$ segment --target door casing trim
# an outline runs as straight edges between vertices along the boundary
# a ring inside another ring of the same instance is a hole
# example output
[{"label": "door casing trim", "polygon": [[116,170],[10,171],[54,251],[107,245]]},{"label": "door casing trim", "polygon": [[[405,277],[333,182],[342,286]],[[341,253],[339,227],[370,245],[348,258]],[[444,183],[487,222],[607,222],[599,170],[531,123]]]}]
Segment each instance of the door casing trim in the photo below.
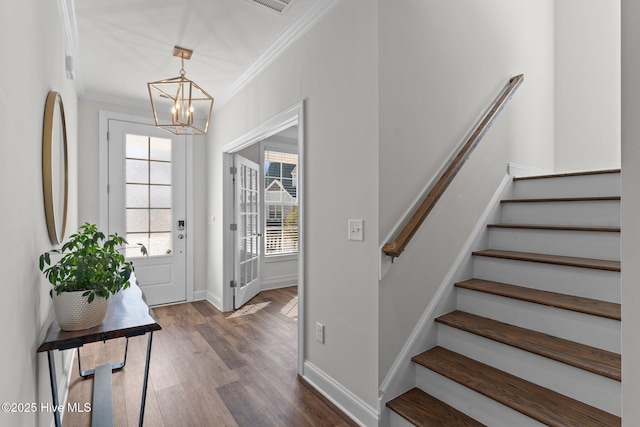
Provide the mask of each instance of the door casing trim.
[{"label": "door casing trim", "polygon": [[305,197],[306,190],[304,152],[304,101],[300,101],[253,128],[222,147],[223,159],[223,225],[224,229],[223,240],[223,285],[222,305],[223,311],[233,311],[233,290],[230,285],[233,275],[234,262],[233,257],[234,251],[228,249],[233,247],[234,237],[230,227],[234,219],[233,206],[233,186],[229,170],[233,165],[233,154],[251,145],[259,142],[292,126],[298,125],[298,185],[302,190],[298,197],[299,214],[298,221],[299,232],[298,283],[298,373],[304,376],[305,318],[305,243]]}]

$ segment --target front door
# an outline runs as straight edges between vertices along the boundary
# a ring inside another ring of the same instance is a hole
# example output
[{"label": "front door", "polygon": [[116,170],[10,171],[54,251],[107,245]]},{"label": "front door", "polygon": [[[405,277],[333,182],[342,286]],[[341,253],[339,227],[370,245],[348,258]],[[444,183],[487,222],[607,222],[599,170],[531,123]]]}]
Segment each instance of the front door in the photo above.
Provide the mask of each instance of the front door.
[{"label": "front door", "polygon": [[238,309],[257,294],[260,290],[260,283],[259,276],[261,242],[259,206],[259,165],[241,156],[236,154],[235,159],[235,211],[236,231],[235,278],[236,285],[234,299],[234,308]]},{"label": "front door", "polygon": [[[133,262],[138,283],[150,305],[163,304],[186,300],[186,198],[186,144],[183,137],[178,137],[153,126],[109,119],[109,143],[109,232],[125,236],[130,246],[126,251],[127,259]],[[142,256],[136,244],[142,244],[148,249],[148,256]]]}]

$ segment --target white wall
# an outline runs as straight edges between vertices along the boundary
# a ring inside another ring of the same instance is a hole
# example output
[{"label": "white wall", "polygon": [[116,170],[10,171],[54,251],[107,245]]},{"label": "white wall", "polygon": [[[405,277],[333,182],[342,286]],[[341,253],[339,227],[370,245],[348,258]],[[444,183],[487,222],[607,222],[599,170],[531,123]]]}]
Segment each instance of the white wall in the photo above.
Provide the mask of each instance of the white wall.
[{"label": "white wall", "polygon": [[[215,296],[222,296],[222,146],[240,135],[301,100],[305,101],[305,170],[306,273],[305,282],[306,342],[302,344],[307,360],[370,406],[377,406],[377,339],[378,168],[378,151],[377,6],[369,0],[347,0],[340,3],[251,83],[214,115],[209,134],[208,159],[210,198],[208,207],[209,225],[208,289]],[[362,218],[365,222],[365,242],[356,242],[345,239],[348,218]],[[325,324],[325,345],[315,342],[314,325],[317,321]]]},{"label": "white wall", "polygon": [[[47,232],[44,211],[42,173],[42,142],[44,107],[48,92],[52,89],[61,93],[65,107],[69,156],[69,212],[67,229],[74,230],[77,224],[77,110],[76,93],[72,82],[66,79],[64,67],[65,45],[56,1],[23,0],[18,2],[1,2],[0,7],[0,49],[4,54],[3,65],[0,69],[0,115],[3,119],[0,133],[0,217],[3,233],[0,249],[0,264],[3,275],[3,296],[0,300],[0,322],[3,326],[3,350],[0,355],[0,401],[10,403],[51,402],[51,395],[46,354],[36,354],[44,329],[53,317],[49,294],[50,286],[38,270],[38,255],[52,248]],[[0,426],[49,426],[53,419],[51,413],[12,414],[3,411],[0,415]],[[67,379],[62,370],[61,353],[56,353],[59,382],[63,391]]]},{"label": "white wall", "polygon": [[640,341],[638,337],[638,326],[640,322],[640,287],[637,282],[640,275],[640,265],[638,261],[640,254],[640,193],[637,188],[640,181],[640,143],[640,82],[638,78],[640,74],[640,3],[636,0],[622,0],[622,84],[624,88],[622,95],[622,268],[622,392],[623,399],[622,406],[623,427],[634,427],[640,425],[640,362]]},{"label": "white wall", "polygon": [[[79,184],[79,217],[81,223],[88,222],[100,224],[100,198],[99,173],[100,169],[99,156],[99,112],[103,111],[128,114],[134,117],[152,117],[151,108],[145,110],[102,102],[80,99],[78,103],[79,107],[78,116],[78,133],[80,142],[78,151],[79,161],[78,170],[82,179]],[[189,236],[194,239],[194,292],[206,291],[206,201],[207,197],[205,141],[204,137],[196,136],[193,143],[194,205],[194,216],[195,224],[188,224],[190,231]]]},{"label": "white wall", "polygon": [[460,143],[481,112],[491,103],[512,75],[525,73],[525,81],[508,106],[401,257],[396,260],[387,276],[380,282],[379,347],[379,379],[383,379],[418,320],[426,308],[506,172],[507,162],[549,170],[553,169],[554,146],[553,89],[553,0],[452,0],[381,0],[380,5],[380,167],[379,184],[380,238],[385,239],[394,226],[455,147]]},{"label": "white wall", "polygon": [[556,94],[555,171],[563,171],[614,168],[620,168],[620,88],[620,0],[556,0],[555,15],[555,88]]}]

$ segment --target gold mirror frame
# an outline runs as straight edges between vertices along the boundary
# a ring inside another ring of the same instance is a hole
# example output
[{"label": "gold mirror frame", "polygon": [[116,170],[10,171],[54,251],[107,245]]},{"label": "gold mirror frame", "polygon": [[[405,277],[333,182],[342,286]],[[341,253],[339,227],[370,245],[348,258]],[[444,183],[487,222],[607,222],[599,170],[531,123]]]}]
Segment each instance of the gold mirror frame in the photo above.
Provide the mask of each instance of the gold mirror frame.
[{"label": "gold mirror frame", "polygon": [[68,190],[68,164],[66,124],[63,103],[60,93],[50,90],[46,101],[43,130],[43,152],[42,161],[45,213],[48,232],[52,244],[61,244],[65,234],[67,218]]}]

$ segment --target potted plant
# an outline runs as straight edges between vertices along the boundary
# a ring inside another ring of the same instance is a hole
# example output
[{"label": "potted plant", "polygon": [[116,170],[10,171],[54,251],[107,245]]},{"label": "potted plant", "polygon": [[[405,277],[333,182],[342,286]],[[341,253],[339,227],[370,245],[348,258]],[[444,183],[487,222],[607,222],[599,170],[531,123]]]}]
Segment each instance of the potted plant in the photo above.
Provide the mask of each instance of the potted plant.
[{"label": "potted plant", "polygon": [[[60,248],[43,253],[39,259],[39,267],[53,286],[52,296],[55,316],[62,330],[72,331],[91,328],[102,323],[106,314],[109,296],[129,287],[129,281],[133,268],[131,262],[127,261],[121,251],[128,242],[124,238],[115,234],[107,236],[98,230],[96,224],[84,223],[76,234],[71,235],[66,243]],[[57,254],[62,256],[55,264],[51,265],[51,254]],[[140,244],[140,251],[146,256],[146,248]]]}]

